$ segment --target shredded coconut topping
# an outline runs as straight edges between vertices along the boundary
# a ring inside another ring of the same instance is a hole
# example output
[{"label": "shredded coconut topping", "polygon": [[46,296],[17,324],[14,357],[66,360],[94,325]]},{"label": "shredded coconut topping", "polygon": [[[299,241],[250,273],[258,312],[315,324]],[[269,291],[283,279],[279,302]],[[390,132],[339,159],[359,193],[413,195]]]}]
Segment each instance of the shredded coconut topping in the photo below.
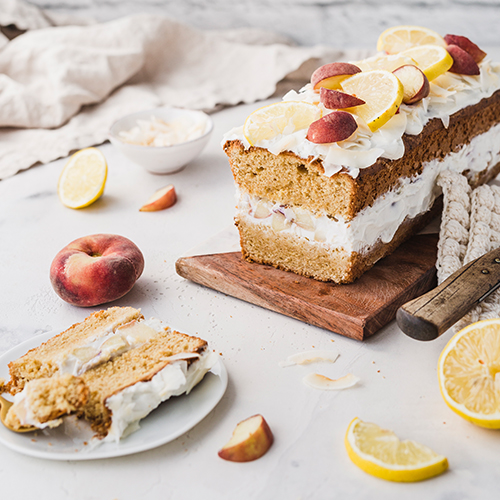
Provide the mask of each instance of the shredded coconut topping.
[{"label": "shredded coconut topping", "polygon": [[120,139],[126,143],[144,146],[165,147],[190,141],[202,136],[206,129],[207,121],[206,117],[200,116],[196,118],[190,117],[182,117],[166,122],[154,116],[149,120],[137,120],[137,125],[128,131],[122,131],[118,134]]}]

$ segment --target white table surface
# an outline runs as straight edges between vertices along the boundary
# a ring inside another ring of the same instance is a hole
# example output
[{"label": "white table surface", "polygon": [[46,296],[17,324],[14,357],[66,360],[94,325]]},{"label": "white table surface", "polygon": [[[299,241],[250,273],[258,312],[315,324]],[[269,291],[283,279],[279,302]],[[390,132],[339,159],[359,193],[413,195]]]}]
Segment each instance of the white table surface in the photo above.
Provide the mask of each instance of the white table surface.
[{"label": "white table surface", "polygon": [[[128,237],[142,249],[146,264],[144,273],[130,293],[112,305],[129,305],[141,308],[146,317],[156,316],[180,331],[204,337],[222,357],[230,375],[228,389],[220,404],[195,428],[174,441],[153,450],[119,458],[82,462],[61,462],[31,458],[0,446],[0,480],[3,498],[18,499],[196,499],[388,499],[498,499],[500,472],[498,461],[500,433],[471,425],[449,410],[440,396],[436,373],[437,359],[449,336],[424,344],[402,335],[394,321],[363,344],[196,285],[175,275],[175,259],[231,226],[235,202],[232,175],[220,143],[223,133],[243,120],[258,104],[227,109],[214,115],[215,131],[203,154],[181,172],[168,176],[151,175],[127,160],[108,143],[100,147],[109,163],[109,174],[104,196],[90,207],[77,211],[62,206],[55,187],[65,159],[36,167],[0,182],[0,353],[33,336],[54,329],[62,330],[102,307],[83,309],[64,303],[51,288],[48,269],[57,252],[75,238],[94,233],[115,233]],[[395,431],[400,437],[417,440],[449,458],[450,470],[438,478],[414,484],[391,483],[369,476],[349,461],[342,441],[349,422],[356,416]],[[218,458],[217,451],[228,440],[237,422],[261,412],[274,432],[275,443],[263,458],[249,463],[231,463]],[[359,385],[348,390],[332,392],[314,390],[301,383],[304,374],[314,371],[335,379],[351,372],[362,379]],[[336,348],[341,356],[335,364],[322,363],[284,368],[277,365],[289,355],[303,350]],[[173,208],[155,213],[142,213],[137,210],[157,188],[174,183],[180,200]]]}]

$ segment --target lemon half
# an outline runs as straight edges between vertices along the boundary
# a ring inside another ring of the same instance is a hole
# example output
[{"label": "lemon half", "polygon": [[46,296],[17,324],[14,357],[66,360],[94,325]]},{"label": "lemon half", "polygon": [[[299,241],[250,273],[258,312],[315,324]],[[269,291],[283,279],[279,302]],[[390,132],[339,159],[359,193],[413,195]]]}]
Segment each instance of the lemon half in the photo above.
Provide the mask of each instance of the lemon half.
[{"label": "lemon half", "polygon": [[103,193],[107,177],[107,164],[104,156],[97,148],[87,148],[77,152],[71,156],[61,173],[58,184],[58,194],[62,203],[69,208],[78,209],[86,207],[96,201]]},{"label": "lemon half", "polygon": [[442,395],[447,405],[459,415],[479,426],[496,429],[500,428],[500,319],[496,318],[471,324],[454,335],[441,353],[438,363],[438,378]]},{"label": "lemon half", "polygon": [[398,437],[391,431],[383,429],[372,423],[363,422],[359,418],[355,418],[349,425],[345,438],[345,445],[350,459],[365,472],[382,479],[399,482],[413,482],[427,479],[442,473],[448,468],[448,462],[445,456],[439,455],[429,448],[425,446],[410,440],[400,441]]}]

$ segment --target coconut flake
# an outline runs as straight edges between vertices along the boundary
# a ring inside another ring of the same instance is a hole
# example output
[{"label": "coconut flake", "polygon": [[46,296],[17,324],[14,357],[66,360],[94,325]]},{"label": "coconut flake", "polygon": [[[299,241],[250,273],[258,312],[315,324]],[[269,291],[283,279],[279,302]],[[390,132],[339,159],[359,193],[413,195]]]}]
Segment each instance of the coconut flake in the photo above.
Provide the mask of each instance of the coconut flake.
[{"label": "coconut flake", "polygon": [[352,387],[360,380],[358,377],[350,373],[343,377],[334,380],[322,375],[315,373],[310,373],[303,378],[304,384],[310,387],[321,390],[340,390]]},{"label": "coconut flake", "polygon": [[316,350],[312,350],[291,355],[284,361],[279,362],[279,367],[287,367],[289,366],[306,364],[319,361],[328,361],[334,363],[338,359],[339,355],[338,351]]}]

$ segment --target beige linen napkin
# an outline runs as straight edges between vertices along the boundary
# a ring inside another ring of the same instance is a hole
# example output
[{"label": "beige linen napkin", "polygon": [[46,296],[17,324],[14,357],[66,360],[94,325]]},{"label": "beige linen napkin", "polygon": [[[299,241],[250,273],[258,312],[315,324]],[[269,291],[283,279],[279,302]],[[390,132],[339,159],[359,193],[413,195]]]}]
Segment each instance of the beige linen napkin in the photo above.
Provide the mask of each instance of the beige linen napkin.
[{"label": "beige linen napkin", "polygon": [[310,47],[295,47],[281,43],[258,45],[254,39],[251,44],[234,42],[238,35],[233,29],[226,37],[223,33],[201,31],[164,17],[152,15],[135,15],[105,23],[76,26],[43,27],[29,31],[4,45],[0,50],[0,159],[0,179],[10,176],[38,162],[46,162],[68,155],[70,151],[105,142],[110,127],[115,120],[129,113],[165,105],[211,110],[217,106],[258,101],[272,95],[278,82],[307,62],[317,67],[320,58],[329,61],[363,56],[358,50],[348,53],[320,46]]}]

